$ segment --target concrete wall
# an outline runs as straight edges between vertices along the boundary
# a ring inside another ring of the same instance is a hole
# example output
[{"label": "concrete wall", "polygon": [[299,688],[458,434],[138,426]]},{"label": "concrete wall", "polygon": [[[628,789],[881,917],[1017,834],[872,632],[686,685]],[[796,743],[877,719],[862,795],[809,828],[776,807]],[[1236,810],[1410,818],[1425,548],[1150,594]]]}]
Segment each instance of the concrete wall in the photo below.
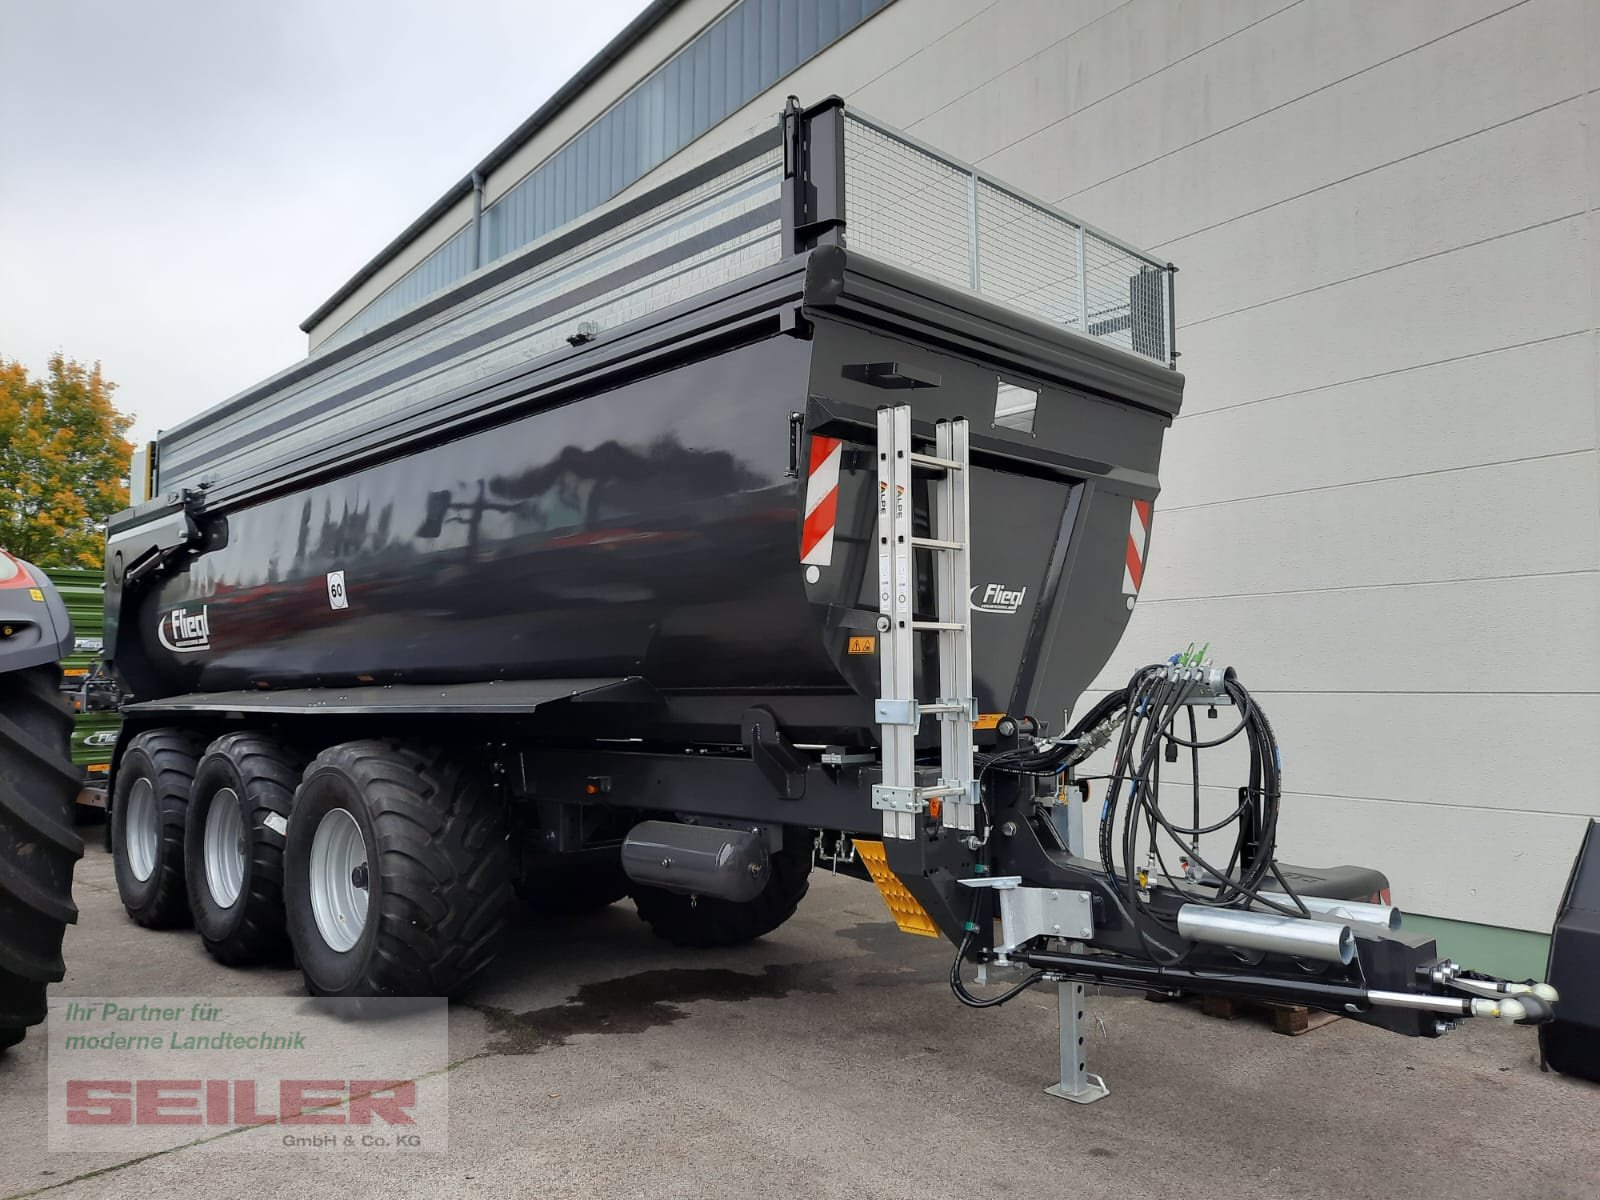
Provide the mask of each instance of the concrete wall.
[{"label": "concrete wall", "polygon": [[1186,406],[1168,441],[1145,592],[1102,688],[1174,648],[1209,639],[1269,706],[1287,755],[1283,856],[1308,863],[1359,862],[1385,869],[1406,907],[1438,918],[1547,931],[1586,817],[1600,814],[1595,751],[1600,722],[1600,497],[1595,360],[1600,100],[1592,90],[1600,17],[1584,0],[1473,0],[1397,5],[1385,0],[998,0],[901,0],[663,168],[711,155],[776,112],[785,94],[841,93],[868,111],[1176,262]]}]

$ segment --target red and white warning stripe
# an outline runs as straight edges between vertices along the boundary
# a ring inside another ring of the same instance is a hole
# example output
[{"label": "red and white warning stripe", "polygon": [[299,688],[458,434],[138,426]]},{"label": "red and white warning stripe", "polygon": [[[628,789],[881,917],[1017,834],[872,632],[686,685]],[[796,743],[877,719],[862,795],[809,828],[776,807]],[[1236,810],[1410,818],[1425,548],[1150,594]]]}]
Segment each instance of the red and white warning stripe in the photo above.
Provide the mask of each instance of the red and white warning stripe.
[{"label": "red and white warning stripe", "polygon": [[811,440],[810,457],[806,493],[806,514],[802,532],[801,563],[805,565],[831,565],[837,509],[839,477],[843,443],[837,438],[813,436]]},{"label": "red and white warning stripe", "polygon": [[1142,584],[1152,516],[1152,505],[1150,501],[1132,500],[1129,531],[1126,545],[1123,593],[1130,596],[1137,595]]}]

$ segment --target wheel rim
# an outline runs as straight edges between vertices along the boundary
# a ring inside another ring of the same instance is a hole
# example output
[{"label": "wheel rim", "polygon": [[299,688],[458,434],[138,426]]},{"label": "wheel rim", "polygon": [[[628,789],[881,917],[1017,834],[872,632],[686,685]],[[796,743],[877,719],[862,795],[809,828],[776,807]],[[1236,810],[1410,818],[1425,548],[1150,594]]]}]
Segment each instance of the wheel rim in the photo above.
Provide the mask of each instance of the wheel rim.
[{"label": "wheel rim", "polygon": [[325,943],[336,952],[347,952],[360,940],[366,924],[368,904],[368,868],[366,846],[359,826],[349,811],[335,807],[322,817],[314,834],[309,859],[309,891],[315,923]]},{"label": "wheel rim", "polygon": [[204,864],[208,890],[219,907],[227,909],[236,903],[242,890],[245,862],[245,851],[239,797],[232,788],[221,788],[212,796],[205,818],[204,849]]},{"label": "wheel rim", "polygon": [[154,874],[159,844],[159,819],[153,782],[142,777],[135,780],[127,800],[128,810],[124,833],[129,866],[136,879],[142,882],[147,880]]}]

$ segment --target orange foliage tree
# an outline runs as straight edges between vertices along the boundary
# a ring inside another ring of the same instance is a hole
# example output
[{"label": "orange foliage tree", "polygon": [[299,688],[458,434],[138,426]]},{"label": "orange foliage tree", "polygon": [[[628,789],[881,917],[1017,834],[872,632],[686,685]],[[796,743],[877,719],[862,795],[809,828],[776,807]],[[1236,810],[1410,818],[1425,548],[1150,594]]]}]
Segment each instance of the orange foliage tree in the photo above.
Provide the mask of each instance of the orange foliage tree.
[{"label": "orange foliage tree", "polygon": [[104,378],[98,363],[89,368],[58,353],[51,357],[44,378],[32,379],[21,364],[0,358],[0,546],[42,567],[101,565],[103,558],[105,521],[128,503],[127,481],[132,445],[124,437],[133,419],[115,409],[110,398],[115,385]]}]

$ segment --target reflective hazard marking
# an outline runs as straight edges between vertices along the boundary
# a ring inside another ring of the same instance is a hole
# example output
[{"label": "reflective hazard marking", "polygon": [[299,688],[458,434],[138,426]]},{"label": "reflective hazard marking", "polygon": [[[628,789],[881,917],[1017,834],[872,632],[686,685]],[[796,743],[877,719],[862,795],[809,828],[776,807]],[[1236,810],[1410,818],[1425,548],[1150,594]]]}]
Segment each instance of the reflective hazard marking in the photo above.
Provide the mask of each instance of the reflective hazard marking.
[{"label": "reflective hazard marking", "polygon": [[1131,506],[1129,532],[1126,545],[1123,593],[1132,597],[1138,593],[1142,584],[1152,513],[1152,505],[1150,501],[1133,500]]},{"label": "reflective hazard marking", "polygon": [[806,494],[806,514],[802,533],[801,564],[824,566],[831,564],[837,507],[839,474],[842,455],[842,443],[840,439],[812,436]]}]

